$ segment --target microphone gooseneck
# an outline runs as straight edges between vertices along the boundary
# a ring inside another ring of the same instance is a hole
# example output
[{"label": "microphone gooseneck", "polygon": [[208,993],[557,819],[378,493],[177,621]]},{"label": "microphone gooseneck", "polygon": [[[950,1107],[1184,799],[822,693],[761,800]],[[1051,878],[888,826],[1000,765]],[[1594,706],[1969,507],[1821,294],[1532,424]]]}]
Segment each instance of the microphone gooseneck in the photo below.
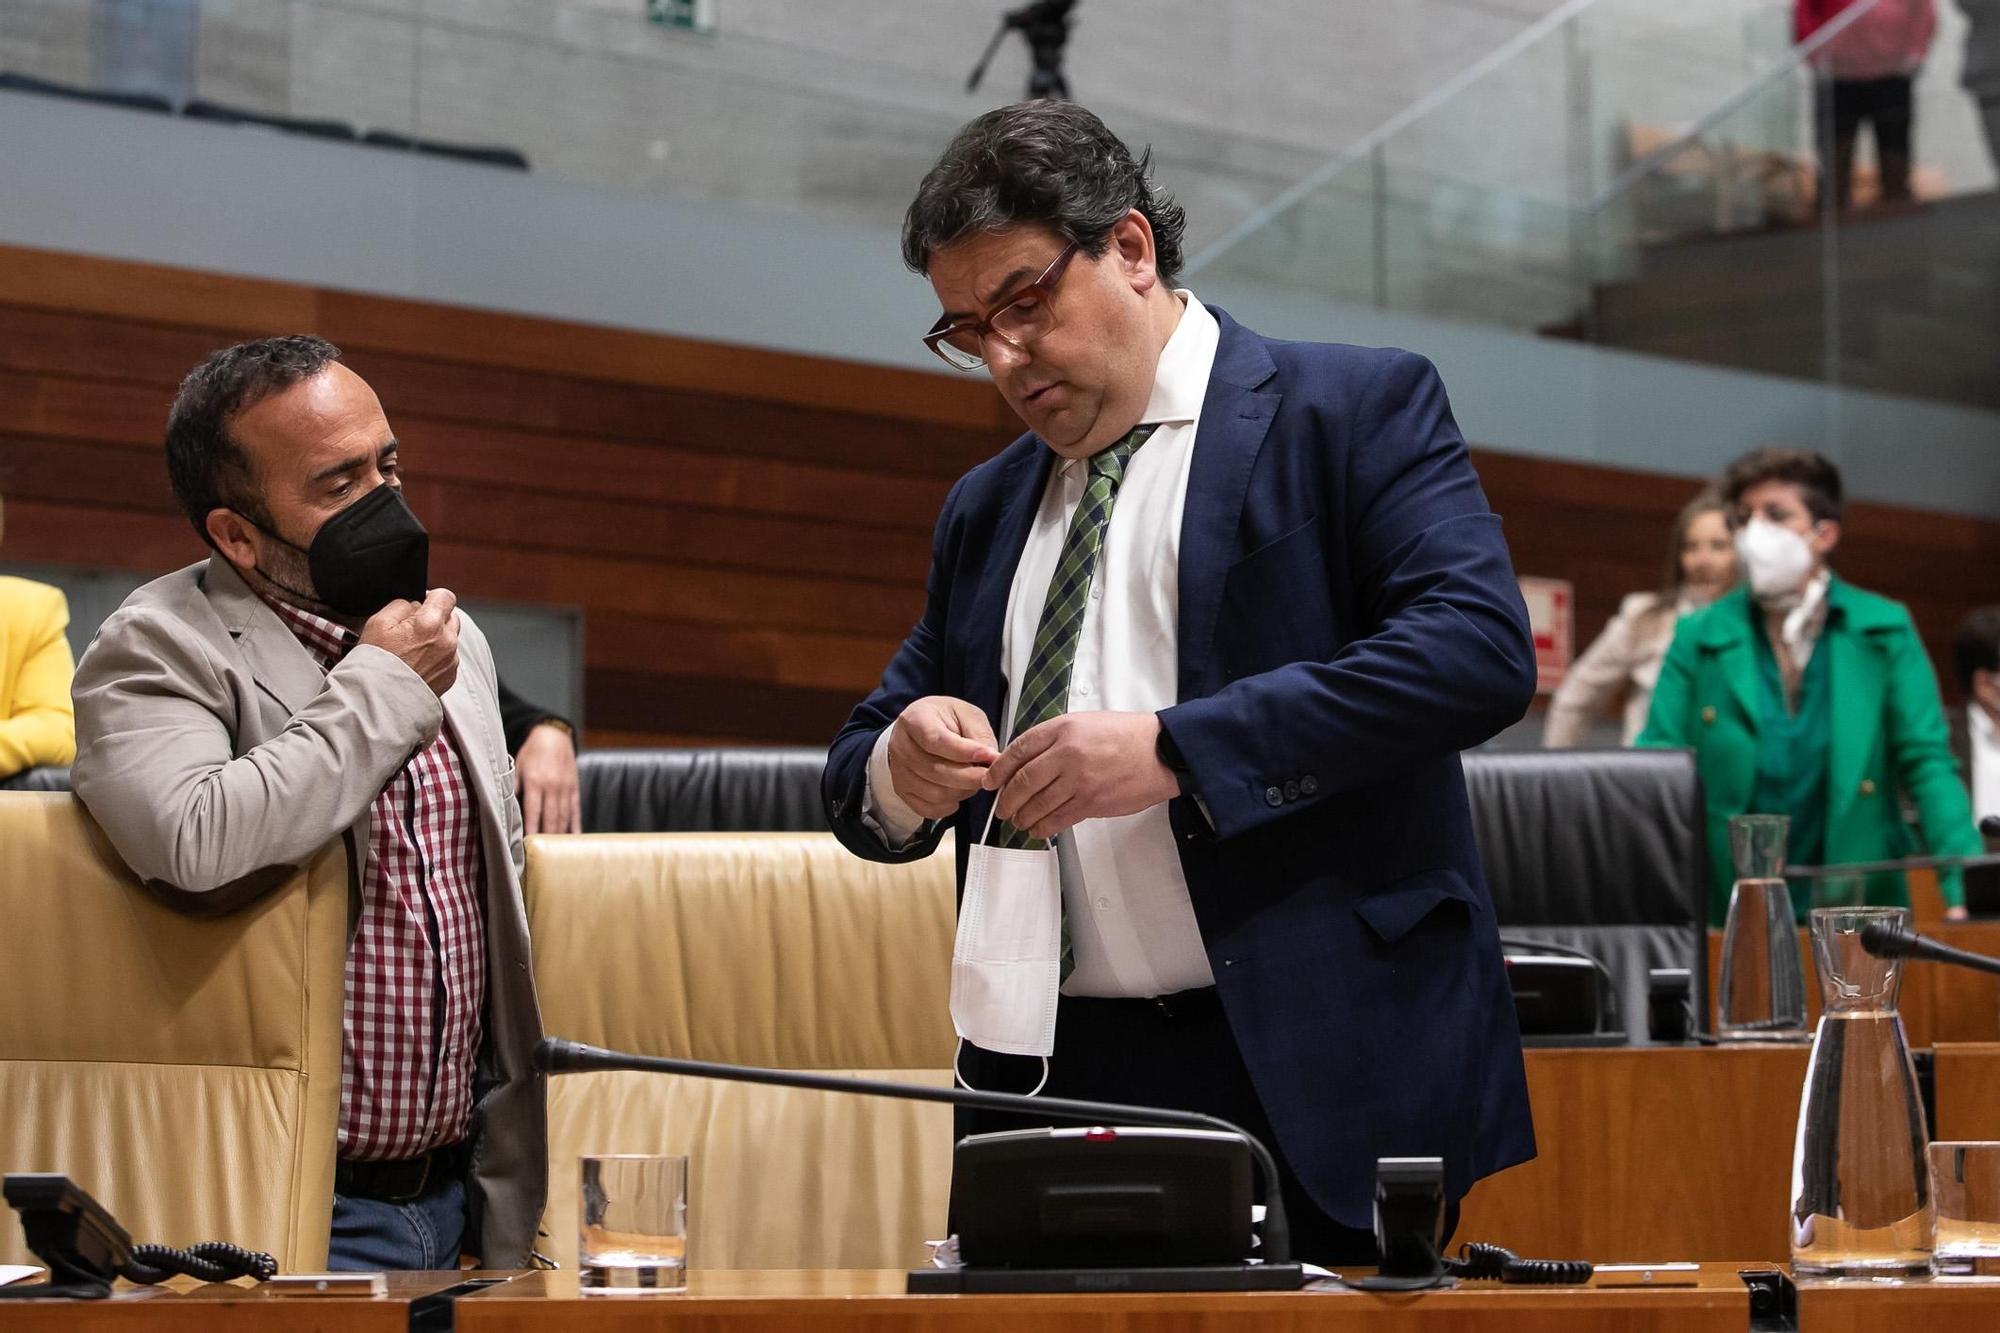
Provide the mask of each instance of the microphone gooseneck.
[{"label": "microphone gooseneck", "polygon": [[537,1071],[555,1075],[584,1072],[648,1072],[942,1103],[1104,1125],[1123,1123],[1224,1131],[1247,1144],[1265,1182],[1264,1262],[1275,1265],[1291,1262],[1289,1230],[1275,1160],[1267,1146],[1243,1128],[1221,1118],[1190,1111],[838,1077],[812,1073],[617,1052],[561,1038],[545,1037],[535,1046],[532,1064]]},{"label": "microphone gooseneck", "polygon": [[1951,965],[1993,974],[2000,974],[2000,959],[1955,948],[1916,933],[1901,921],[1869,921],[1860,932],[1862,946],[1869,954],[1884,958],[1911,958]]}]

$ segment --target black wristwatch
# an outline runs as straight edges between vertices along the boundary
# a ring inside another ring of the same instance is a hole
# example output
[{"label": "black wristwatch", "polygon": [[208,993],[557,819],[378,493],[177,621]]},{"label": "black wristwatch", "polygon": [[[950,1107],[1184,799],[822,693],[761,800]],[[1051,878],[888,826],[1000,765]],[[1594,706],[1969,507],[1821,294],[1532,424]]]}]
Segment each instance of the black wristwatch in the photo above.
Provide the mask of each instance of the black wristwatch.
[{"label": "black wristwatch", "polygon": [[1156,743],[1156,755],[1160,762],[1174,774],[1181,794],[1186,796],[1191,791],[1193,775],[1190,767],[1166,728],[1163,724],[1158,733]]}]

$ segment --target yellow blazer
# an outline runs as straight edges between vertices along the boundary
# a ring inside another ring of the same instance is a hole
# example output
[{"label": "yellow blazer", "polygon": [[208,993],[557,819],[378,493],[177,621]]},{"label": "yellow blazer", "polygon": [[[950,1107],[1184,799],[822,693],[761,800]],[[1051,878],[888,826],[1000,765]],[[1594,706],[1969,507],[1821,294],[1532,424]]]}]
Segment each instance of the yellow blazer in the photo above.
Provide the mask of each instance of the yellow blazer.
[{"label": "yellow blazer", "polygon": [[31,767],[69,765],[75,756],[75,726],[70,691],[74,663],[65,635],[69,617],[65,595],[55,587],[15,577],[0,576],[0,777],[11,776]]}]

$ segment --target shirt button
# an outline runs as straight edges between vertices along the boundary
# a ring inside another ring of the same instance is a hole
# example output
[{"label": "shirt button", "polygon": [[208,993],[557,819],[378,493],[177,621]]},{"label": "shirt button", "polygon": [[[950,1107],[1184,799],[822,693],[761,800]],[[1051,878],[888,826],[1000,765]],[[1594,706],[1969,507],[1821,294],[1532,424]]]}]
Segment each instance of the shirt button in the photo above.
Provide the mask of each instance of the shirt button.
[{"label": "shirt button", "polygon": [[1268,806],[1277,807],[1283,804],[1284,798],[1282,790],[1276,786],[1272,786],[1265,789],[1264,797]]},{"label": "shirt button", "polygon": [[1080,683],[1077,687],[1078,696],[1087,697],[1092,693],[1092,687],[1087,683]]},{"label": "shirt button", "polygon": [[1091,600],[1099,600],[1101,597],[1101,589],[1095,586],[1091,589],[1090,596]]},{"label": "shirt button", "polygon": [[1715,707],[1711,706],[1702,708],[1701,717],[1702,722],[1706,725],[1713,725],[1717,718],[1717,711]]},{"label": "shirt button", "polygon": [[1110,910],[1112,904],[1108,896],[1101,896],[1096,899],[1096,906],[1101,911],[1106,911]]},{"label": "shirt button", "polygon": [[1309,774],[1300,779],[1299,787],[1302,794],[1309,797],[1316,794],[1318,787],[1316,776]]},{"label": "shirt button", "polygon": [[1873,779],[1864,779],[1860,784],[1860,792],[1864,795],[1872,795],[1876,792],[1877,786]]},{"label": "shirt button", "polygon": [[1300,784],[1296,781],[1289,781],[1284,784],[1284,796],[1287,801],[1294,801],[1299,798],[1301,791]]}]

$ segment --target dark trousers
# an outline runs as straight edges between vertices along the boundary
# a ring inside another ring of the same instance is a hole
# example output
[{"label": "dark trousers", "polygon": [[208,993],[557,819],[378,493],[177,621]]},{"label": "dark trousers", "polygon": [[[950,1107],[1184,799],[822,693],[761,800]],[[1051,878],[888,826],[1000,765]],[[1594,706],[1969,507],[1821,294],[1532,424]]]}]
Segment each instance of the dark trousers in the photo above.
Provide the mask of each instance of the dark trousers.
[{"label": "dark trousers", "polygon": [[1911,149],[1913,114],[1912,78],[1906,75],[1867,80],[1832,80],[1819,83],[1816,117],[1822,164],[1821,190],[1825,189],[1826,164],[1831,163],[1835,205],[1843,209],[1850,204],[1854,152],[1861,125],[1866,122],[1872,125],[1881,186],[1880,198],[1886,203],[1911,199]]},{"label": "dark trousers", "polygon": [[[1205,1113],[1231,1121],[1263,1141],[1276,1156],[1295,1258],[1327,1265],[1374,1265],[1377,1253],[1372,1231],[1345,1227],[1327,1215],[1302,1189],[1269,1124],[1213,988],[1150,1000],[1060,997],[1055,1047],[1044,1095],[1165,1107]],[[1028,1092],[1040,1076],[1041,1061],[993,1054],[968,1047],[962,1051],[961,1068],[968,1082],[983,1090]],[[1034,1123],[1021,1115],[960,1109],[955,1124],[960,1135],[1026,1128]],[[1458,1210],[1455,1201],[1446,1211],[1446,1239],[1455,1227]]]}]

